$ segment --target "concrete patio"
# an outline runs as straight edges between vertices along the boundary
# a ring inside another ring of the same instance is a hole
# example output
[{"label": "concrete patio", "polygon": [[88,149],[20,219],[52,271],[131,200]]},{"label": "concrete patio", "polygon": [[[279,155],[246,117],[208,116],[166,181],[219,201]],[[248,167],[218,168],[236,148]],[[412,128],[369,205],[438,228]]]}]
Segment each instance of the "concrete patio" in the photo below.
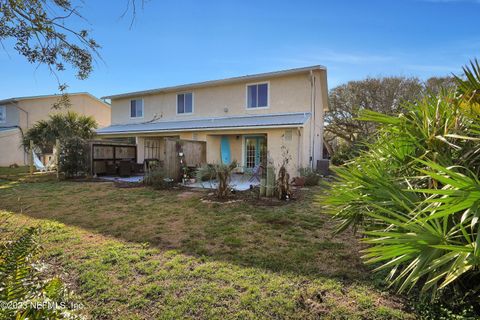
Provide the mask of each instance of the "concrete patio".
[{"label": "concrete patio", "polygon": [[[230,181],[230,186],[234,189],[238,191],[242,191],[249,190],[252,186],[254,187],[259,185],[260,183],[258,180],[247,174],[233,174]],[[136,183],[142,183],[144,178],[143,175],[138,175],[134,176],[127,177],[111,176],[103,176],[97,178],[107,181],[119,182]],[[192,188],[207,189],[216,189],[218,186],[218,181],[214,180],[200,182],[183,184],[184,186]]]},{"label": "concrete patio", "polygon": [[115,181],[133,183],[139,183],[143,182],[144,176],[142,175],[137,175],[135,176],[126,177],[112,176],[102,176],[97,178],[99,179],[109,181]]},{"label": "concrete patio", "polygon": [[[230,185],[232,188],[238,191],[242,191],[249,190],[251,186],[257,186],[261,183],[255,178],[250,181],[252,177],[251,175],[241,174],[232,174]],[[195,188],[210,189],[216,189],[218,186],[218,182],[215,180],[206,181],[186,184],[187,187]]]}]

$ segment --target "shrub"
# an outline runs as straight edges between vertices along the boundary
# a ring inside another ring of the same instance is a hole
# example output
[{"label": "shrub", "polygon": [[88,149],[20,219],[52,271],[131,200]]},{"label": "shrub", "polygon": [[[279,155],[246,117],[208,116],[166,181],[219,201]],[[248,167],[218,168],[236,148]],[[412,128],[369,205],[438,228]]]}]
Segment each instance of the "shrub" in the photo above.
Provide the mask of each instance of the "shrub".
[{"label": "shrub", "polygon": [[318,185],[320,176],[319,175],[318,173],[311,168],[307,167],[308,168],[300,168],[299,170],[300,176],[305,178],[305,182],[304,185],[307,186],[314,186]]},{"label": "shrub", "polygon": [[[337,181],[333,183],[324,202],[340,223],[338,231],[342,231],[351,226],[355,227],[361,226],[365,236],[364,241],[369,245],[363,257],[366,262],[379,265],[376,270],[386,270],[390,272],[387,280],[401,292],[419,288],[422,297],[431,299],[440,298],[442,302],[450,303],[456,299],[474,307],[476,312],[480,314],[480,286],[480,263],[478,247],[480,243],[480,224],[478,219],[480,204],[480,182],[478,175],[480,168],[480,145],[479,114],[472,104],[475,100],[471,95],[480,93],[480,78],[476,91],[469,92],[467,101],[461,95],[443,92],[437,96],[429,95],[419,101],[405,104],[406,113],[395,116],[389,116],[373,112],[363,112],[362,120],[376,122],[380,127],[376,142],[370,144],[368,150],[344,166],[336,169]],[[480,68],[477,64],[475,72],[466,75],[467,79],[480,77]]]},{"label": "shrub", "polygon": [[62,140],[59,155],[60,171],[64,173],[66,178],[70,178],[85,175],[87,170],[87,147],[86,142],[82,138],[76,137],[70,137]]},{"label": "shrub", "polygon": [[276,190],[278,194],[278,198],[281,200],[286,200],[291,198],[290,183],[290,177],[284,165],[283,165],[279,168],[278,177],[276,183]]},{"label": "shrub", "polygon": [[224,198],[228,195],[229,189],[229,183],[233,170],[237,167],[237,163],[238,162],[234,161],[230,164],[213,164],[205,165],[197,169],[197,179],[201,181],[210,180],[216,178],[218,183],[217,190],[217,198]]},{"label": "shrub", "polygon": [[29,228],[24,230],[14,239],[6,239],[3,235],[0,245],[0,301],[11,307],[5,308],[0,308],[0,319],[82,319],[70,308],[72,296],[65,287],[61,280],[57,278],[42,280],[42,274],[37,268],[37,255],[40,249],[37,241],[38,235],[38,229],[34,228]]},{"label": "shrub", "polygon": [[170,183],[166,176],[165,171],[162,167],[158,166],[151,167],[149,171],[145,173],[144,182],[144,184],[152,187],[155,189],[164,189],[170,186]]},{"label": "shrub", "polygon": [[196,176],[197,180],[200,181],[209,181],[215,179],[216,179],[216,171],[213,164],[206,164],[201,167],[197,169]]},{"label": "shrub", "polygon": [[342,165],[353,159],[358,156],[359,156],[362,151],[366,150],[367,146],[363,143],[358,141],[351,145],[345,144],[340,145],[337,149],[333,154],[330,159],[332,164],[337,166]]}]

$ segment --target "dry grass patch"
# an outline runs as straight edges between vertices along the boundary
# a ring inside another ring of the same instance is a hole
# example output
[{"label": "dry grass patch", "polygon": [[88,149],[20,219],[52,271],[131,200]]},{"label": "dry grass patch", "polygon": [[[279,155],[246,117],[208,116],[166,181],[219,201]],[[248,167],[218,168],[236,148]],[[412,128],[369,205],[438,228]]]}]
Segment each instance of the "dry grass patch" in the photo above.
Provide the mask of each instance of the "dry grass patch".
[{"label": "dry grass patch", "polygon": [[62,274],[80,295],[87,307],[85,311],[91,318],[106,319],[158,318],[237,319],[274,318],[279,319],[404,319],[414,317],[403,309],[403,301],[382,292],[371,284],[371,276],[360,262],[358,241],[352,235],[332,236],[329,220],[314,206],[313,195],[321,190],[317,188],[305,192],[303,199],[283,206],[259,207],[246,201],[224,204],[202,202],[203,193],[180,190],[157,191],[146,188],[116,188],[110,183],[49,182],[29,183],[6,181],[0,183],[0,208],[4,210],[2,215],[9,217],[8,228],[24,225],[39,225],[43,228],[44,259],[50,266],[53,273]]}]

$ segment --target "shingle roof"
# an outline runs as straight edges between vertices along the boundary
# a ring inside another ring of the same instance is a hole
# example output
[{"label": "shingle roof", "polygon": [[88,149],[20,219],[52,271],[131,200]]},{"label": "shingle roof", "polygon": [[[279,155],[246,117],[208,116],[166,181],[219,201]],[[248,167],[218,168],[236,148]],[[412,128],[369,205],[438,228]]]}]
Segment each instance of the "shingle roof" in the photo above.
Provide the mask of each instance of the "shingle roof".
[{"label": "shingle roof", "polygon": [[239,128],[266,127],[291,127],[302,126],[310,117],[310,113],[285,113],[281,114],[254,115],[196,119],[190,120],[160,121],[146,123],[114,125],[96,130],[97,134],[102,135],[130,133],[142,133],[161,132],[184,131],[195,131],[213,129],[222,129],[226,130]]}]

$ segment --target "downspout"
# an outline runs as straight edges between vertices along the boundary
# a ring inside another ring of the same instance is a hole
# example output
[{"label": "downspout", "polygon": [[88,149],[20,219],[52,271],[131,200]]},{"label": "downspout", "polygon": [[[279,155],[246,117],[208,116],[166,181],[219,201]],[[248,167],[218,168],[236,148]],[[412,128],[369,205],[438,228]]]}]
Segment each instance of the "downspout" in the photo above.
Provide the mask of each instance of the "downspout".
[{"label": "downspout", "polygon": [[312,169],[314,168],[315,146],[314,141],[316,119],[315,108],[315,77],[312,70],[310,70],[311,95],[311,112],[312,118],[310,126],[310,144],[309,148],[310,152],[309,151],[310,157],[309,162]]},{"label": "downspout", "polygon": [[296,169],[299,169],[303,167],[303,157],[302,153],[303,147],[301,131],[301,127],[297,127],[297,135],[298,139],[297,148],[297,164],[298,168]]},{"label": "downspout", "polygon": [[[14,106],[18,109],[22,111],[26,114],[26,125],[27,131],[29,128],[29,113],[25,110],[22,108],[18,106],[18,102],[16,102]],[[28,163],[27,159],[27,155],[25,151],[24,154],[24,164],[26,164]],[[19,126],[18,126],[21,132],[22,136],[22,142],[24,137],[24,133],[23,131],[21,127],[20,129],[20,124],[19,122]],[[25,145],[24,148],[25,150]],[[19,121],[20,122],[20,118]]]},{"label": "downspout", "polygon": [[26,126],[28,130],[29,127],[29,113],[25,110],[23,108],[19,107],[17,103],[19,102],[15,101],[15,103],[12,103],[16,108],[22,111],[26,114]]}]

